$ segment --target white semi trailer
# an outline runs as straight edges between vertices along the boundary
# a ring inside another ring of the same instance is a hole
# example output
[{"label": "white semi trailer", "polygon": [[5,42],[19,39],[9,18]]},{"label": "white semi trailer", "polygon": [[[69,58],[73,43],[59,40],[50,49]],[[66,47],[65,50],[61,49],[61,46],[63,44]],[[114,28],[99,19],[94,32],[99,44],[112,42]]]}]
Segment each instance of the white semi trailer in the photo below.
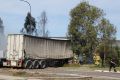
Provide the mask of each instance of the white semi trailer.
[{"label": "white semi trailer", "polygon": [[11,67],[15,67],[30,68],[28,69],[32,68],[36,68],[34,69],[40,68],[44,68],[48,66],[62,66],[63,64],[69,62],[67,61],[73,57],[73,54],[71,50],[70,41],[66,39],[55,39],[39,37],[32,36],[28,35],[18,34],[9,34],[8,36],[7,49],[6,58],[6,62],[4,62],[4,65]]}]

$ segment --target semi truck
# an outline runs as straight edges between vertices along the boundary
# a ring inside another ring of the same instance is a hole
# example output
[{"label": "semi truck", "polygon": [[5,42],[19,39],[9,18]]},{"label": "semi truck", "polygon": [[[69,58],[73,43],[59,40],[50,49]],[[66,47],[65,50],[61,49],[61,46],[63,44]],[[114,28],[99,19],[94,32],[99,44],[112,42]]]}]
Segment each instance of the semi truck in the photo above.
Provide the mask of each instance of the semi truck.
[{"label": "semi truck", "polygon": [[66,39],[49,38],[39,37],[29,35],[21,34],[8,34],[7,41],[7,46],[6,57],[6,61],[3,62],[4,67],[5,66],[12,67],[25,68],[30,69],[34,69],[32,68],[37,69],[41,68],[43,69],[49,66],[63,66],[66,62],[67,64],[69,60],[73,58],[73,53],[71,49],[70,40]]}]

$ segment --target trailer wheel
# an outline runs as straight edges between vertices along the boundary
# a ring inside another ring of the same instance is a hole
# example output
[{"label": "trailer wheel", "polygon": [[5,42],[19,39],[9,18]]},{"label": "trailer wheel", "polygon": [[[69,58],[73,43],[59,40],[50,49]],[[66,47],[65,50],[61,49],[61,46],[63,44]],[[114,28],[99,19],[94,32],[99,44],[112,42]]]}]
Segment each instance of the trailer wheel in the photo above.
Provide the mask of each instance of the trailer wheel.
[{"label": "trailer wheel", "polygon": [[39,62],[40,61],[36,60],[34,61],[33,62],[33,66],[31,66],[35,69],[38,69],[39,67]]},{"label": "trailer wheel", "polygon": [[40,64],[40,68],[43,69],[47,67],[47,65],[45,60],[42,60],[38,63]]},{"label": "trailer wheel", "polygon": [[56,67],[56,61],[51,61],[49,64],[50,67]]},{"label": "trailer wheel", "polygon": [[29,60],[25,61],[25,63],[24,68],[29,69],[33,68],[32,67],[32,61],[30,60]]}]

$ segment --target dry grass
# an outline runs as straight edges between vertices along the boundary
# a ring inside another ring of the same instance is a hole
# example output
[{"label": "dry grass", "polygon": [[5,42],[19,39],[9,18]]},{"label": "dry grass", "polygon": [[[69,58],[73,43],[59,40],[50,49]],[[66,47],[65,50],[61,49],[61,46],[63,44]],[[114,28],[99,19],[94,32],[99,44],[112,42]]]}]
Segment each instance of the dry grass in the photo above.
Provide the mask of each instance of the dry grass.
[{"label": "dry grass", "polygon": [[78,64],[72,63],[74,64],[64,64],[63,68],[64,67],[80,67],[82,65]]}]

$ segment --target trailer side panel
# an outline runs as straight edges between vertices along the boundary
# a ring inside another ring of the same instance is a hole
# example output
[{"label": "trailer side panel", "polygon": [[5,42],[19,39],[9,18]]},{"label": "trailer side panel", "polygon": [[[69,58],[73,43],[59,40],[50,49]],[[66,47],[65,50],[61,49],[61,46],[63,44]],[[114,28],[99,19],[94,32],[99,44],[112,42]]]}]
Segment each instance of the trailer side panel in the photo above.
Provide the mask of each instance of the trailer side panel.
[{"label": "trailer side panel", "polygon": [[41,38],[36,37],[24,36],[24,40],[25,44],[24,43],[24,48],[26,52],[26,56],[29,57],[36,59],[43,58],[60,59],[73,57],[72,56],[72,52],[70,46],[70,44],[68,40],[57,40],[53,39]]}]

